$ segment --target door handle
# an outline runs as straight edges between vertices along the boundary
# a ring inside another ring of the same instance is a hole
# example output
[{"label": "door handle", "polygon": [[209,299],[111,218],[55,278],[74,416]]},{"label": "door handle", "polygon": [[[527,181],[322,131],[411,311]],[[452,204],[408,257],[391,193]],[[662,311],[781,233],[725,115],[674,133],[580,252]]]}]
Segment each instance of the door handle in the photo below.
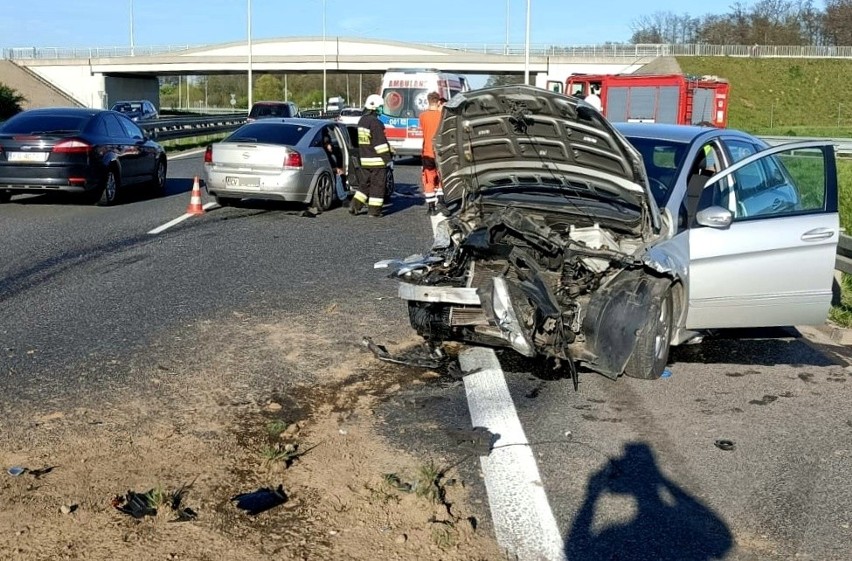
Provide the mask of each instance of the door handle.
[{"label": "door handle", "polygon": [[817,228],[808,231],[802,234],[801,239],[803,241],[809,242],[818,241],[829,239],[833,237],[835,233],[833,229],[823,228]]}]

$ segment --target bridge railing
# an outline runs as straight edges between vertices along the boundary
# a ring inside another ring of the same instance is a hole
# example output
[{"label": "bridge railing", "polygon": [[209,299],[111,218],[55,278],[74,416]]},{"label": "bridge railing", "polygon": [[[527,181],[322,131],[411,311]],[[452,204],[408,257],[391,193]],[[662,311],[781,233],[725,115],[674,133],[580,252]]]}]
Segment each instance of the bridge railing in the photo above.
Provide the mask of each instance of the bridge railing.
[{"label": "bridge railing", "polygon": [[76,59],[105,58],[159,55],[185,51],[196,46],[184,45],[168,45],[166,46],[141,46],[132,48],[128,47],[85,47],[81,48],[63,47],[26,47],[6,48],[2,50],[2,58],[11,60],[58,59]]},{"label": "bridge railing", "polygon": [[[679,44],[605,44],[603,45],[578,45],[570,46],[548,45],[535,45],[530,47],[530,54],[534,56],[560,56],[589,58],[600,57],[632,58],[670,56],[719,56],[773,58],[852,58],[852,46],[805,46],[739,45]],[[526,54],[523,45],[460,43],[431,44],[441,48],[484,54],[518,56]]]},{"label": "bridge railing", "polygon": [[[534,56],[599,57],[633,58],[667,56],[719,56],[773,58],[852,58],[852,46],[717,45],[701,44],[613,44],[591,45],[555,45],[535,44],[530,46],[530,54]],[[48,59],[81,59],[160,55],[184,51],[201,45],[168,45],[164,46],[138,46],[132,49],[126,46],[76,48],[54,47],[20,47],[3,49],[2,58],[17,60]],[[490,43],[433,43],[429,46],[472,53],[511,56],[521,56],[525,54],[525,45]]]}]

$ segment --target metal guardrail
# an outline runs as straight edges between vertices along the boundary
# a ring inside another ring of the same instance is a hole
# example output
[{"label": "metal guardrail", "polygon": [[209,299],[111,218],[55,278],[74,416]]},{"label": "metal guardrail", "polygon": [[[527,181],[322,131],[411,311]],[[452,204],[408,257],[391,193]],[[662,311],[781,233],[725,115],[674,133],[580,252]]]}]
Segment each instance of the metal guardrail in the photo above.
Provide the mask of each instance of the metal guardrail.
[{"label": "metal guardrail", "polygon": [[852,274],[852,236],[841,233],[837,249],[837,254],[835,268],[837,270],[847,274]]},{"label": "metal guardrail", "polygon": [[234,130],[246,122],[247,113],[230,113],[232,114],[201,117],[194,116],[188,117],[167,118],[147,121],[137,123],[143,130],[157,140],[167,140],[227,132]]},{"label": "metal guardrail", "polygon": [[789,142],[806,141],[828,141],[836,144],[836,154],[846,157],[852,157],[852,138],[837,138],[815,137],[799,137],[777,136],[758,136],[764,141],[773,146]]}]

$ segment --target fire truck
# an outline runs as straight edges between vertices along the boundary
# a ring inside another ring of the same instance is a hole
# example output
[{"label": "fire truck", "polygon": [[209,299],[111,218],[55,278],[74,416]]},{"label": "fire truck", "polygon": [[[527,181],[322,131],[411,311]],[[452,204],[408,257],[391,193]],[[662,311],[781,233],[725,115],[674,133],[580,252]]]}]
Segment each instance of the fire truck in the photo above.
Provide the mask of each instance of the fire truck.
[{"label": "fire truck", "polygon": [[567,78],[564,91],[560,82],[548,81],[547,88],[584,98],[591,93],[592,87],[598,87],[604,115],[612,122],[647,122],[689,124],[710,124],[717,127],[726,127],[728,118],[729,82],[714,76],[693,77],[680,74],[652,75],[618,74],[608,75],[575,74]]}]

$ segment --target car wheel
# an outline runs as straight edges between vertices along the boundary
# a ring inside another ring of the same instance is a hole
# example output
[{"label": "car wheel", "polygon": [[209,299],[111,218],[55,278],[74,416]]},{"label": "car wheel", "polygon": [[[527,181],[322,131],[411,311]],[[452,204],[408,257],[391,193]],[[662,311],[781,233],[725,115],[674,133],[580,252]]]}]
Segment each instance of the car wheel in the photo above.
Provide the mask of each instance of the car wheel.
[{"label": "car wheel", "polygon": [[311,204],[311,206],[321,211],[326,211],[330,209],[334,201],[334,186],[331,177],[327,174],[323,173],[319,178],[315,187]]},{"label": "car wheel", "polygon": [[218,196],[214,196],[215,202],[221,207],[227,207],[234,206],[239,199],[226,197],[222,197]]},{"label": "car wheel", "polygon": [[392,169],[388,169],[386,175],[385,198],[386,201],[389,201],[395,192],[395,182],[394,173]]},{"label": "car wheel", "polygon": [[120,186],[120,179],[114,167],[109,167],[106,173],[99,189],[100,193],[97,203],[100,206],[112,206],[118,202]]},{"label": "car wheel", "polygon": [[151,182],[154,192],[158,196],[162,196],[166,194],[167,163],[165,158],[159,158],[154,175]]},{"label": "car wheel", "polygon": [[0,191],[0,204],[7,203],[10,201],[12,196],[10,192],[6,191]]},{"label": "car wheel", "polygon": [[633,352],[625,367],[624,374],[630,377],[642,379],[658,379],[663,373],[668,361],[673,321],[673,296],[670,282],[663,280],[657,280],[651,290],[654,298],[650,308],[653,315],[640,332]]}]

